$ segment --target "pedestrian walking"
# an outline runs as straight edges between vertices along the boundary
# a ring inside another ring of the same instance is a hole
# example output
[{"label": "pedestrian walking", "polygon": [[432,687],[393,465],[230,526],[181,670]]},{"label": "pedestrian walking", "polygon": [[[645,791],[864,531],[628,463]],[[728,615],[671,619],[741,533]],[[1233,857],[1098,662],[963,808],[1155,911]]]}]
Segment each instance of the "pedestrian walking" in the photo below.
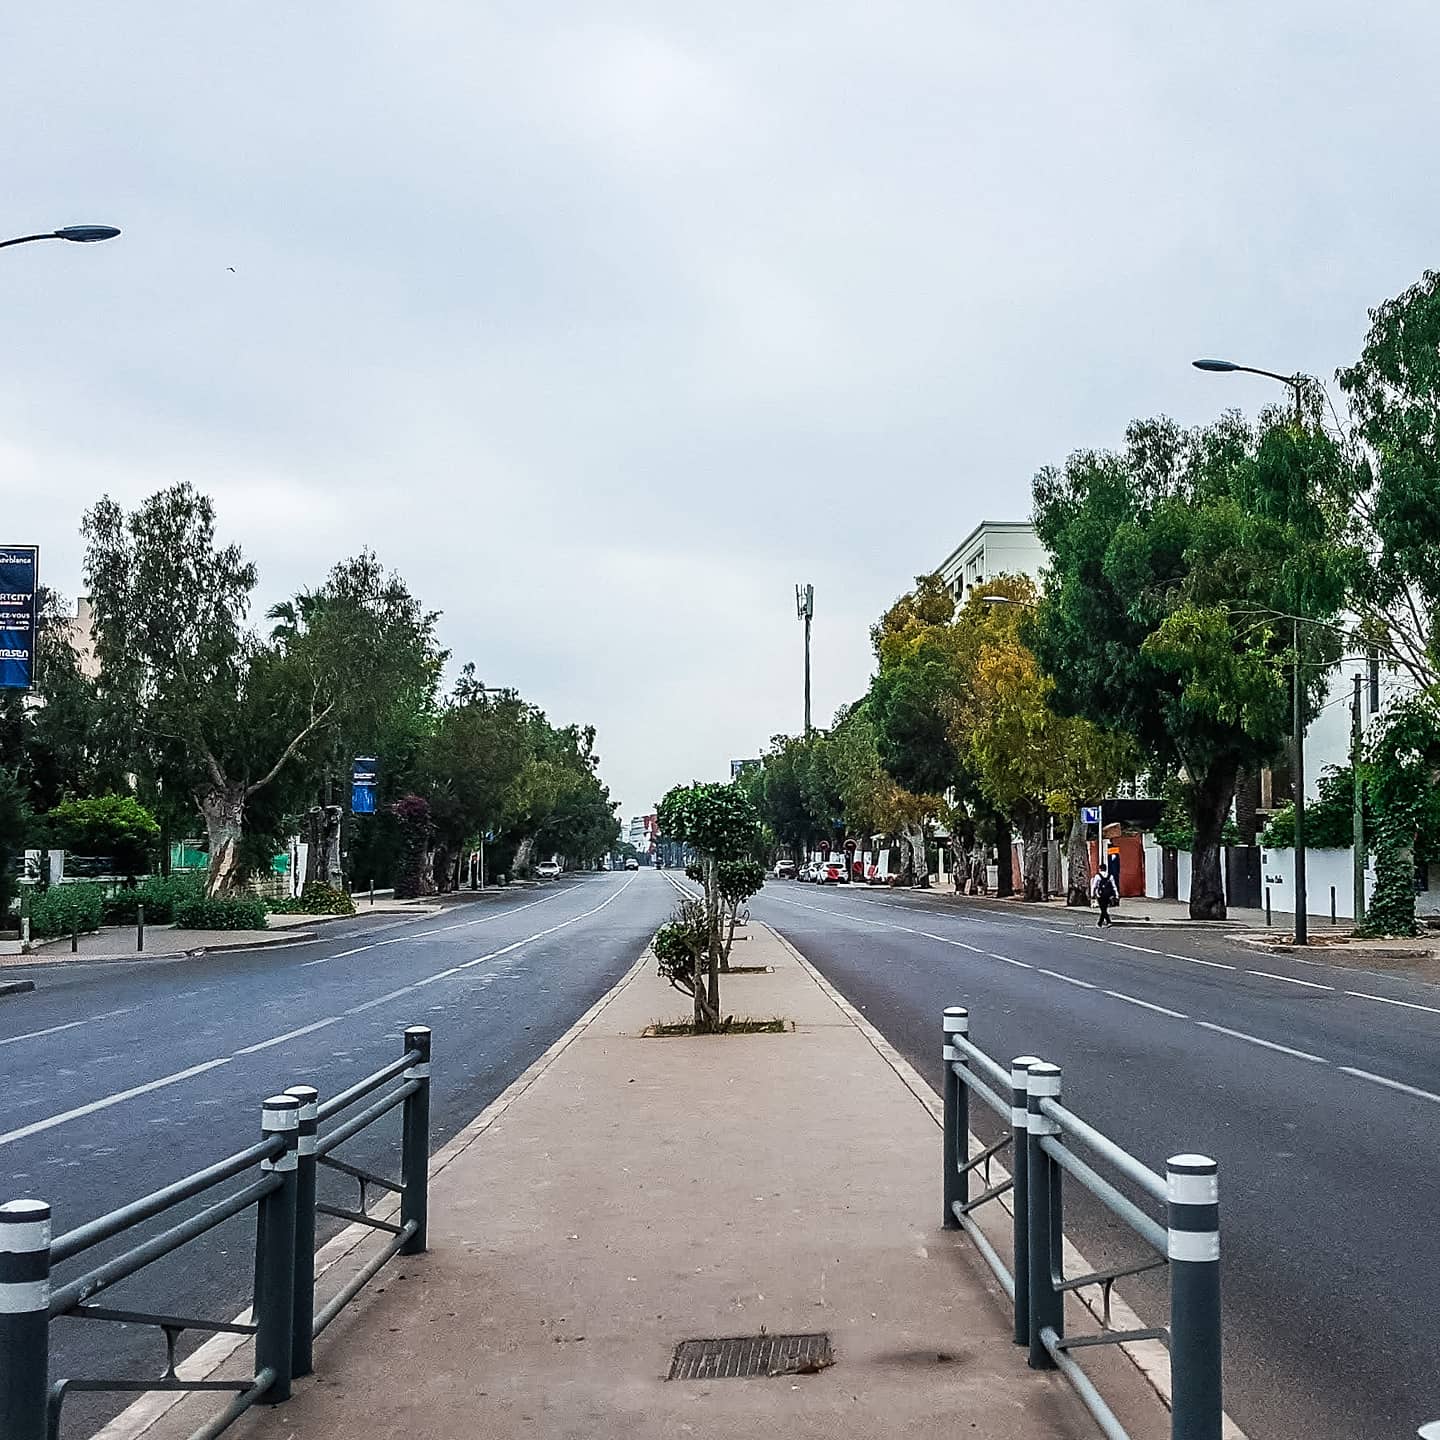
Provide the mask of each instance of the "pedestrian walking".
[{"label": "pedestrian walking", "polygon": [[1113,925],[1109,912],[1117,897],[1115,884],[1106,870],[1099,870],[1091,881],[1090,894],[1099,907],[1098,927]]}]

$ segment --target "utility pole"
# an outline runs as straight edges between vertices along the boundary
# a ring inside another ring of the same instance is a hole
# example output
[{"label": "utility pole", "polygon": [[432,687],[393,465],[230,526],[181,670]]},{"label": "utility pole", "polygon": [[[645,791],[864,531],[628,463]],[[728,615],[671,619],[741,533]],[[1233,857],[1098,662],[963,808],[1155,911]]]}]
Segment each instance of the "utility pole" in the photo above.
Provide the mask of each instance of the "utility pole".
[{"label": "utility pole", "polygon": [[812,729],[811,688],[811,627],[814,610],[814,593],[812,584],[805,583],[796,585],[797,617],[804,621],[804,734],[808,740]]},{"label": "utility pole", "polygon": [[1303,707],[1304,680],[1301,659],[1301,622],[1297,617],[1294,622],[1295,665],[1293,691],[1294,876],[1295,894],[1294,943],[1300,945],[1308,944],[1308,907],[1304,824],[1305,814],[1304,724]]},{"label": "utility pole", "polygon": [[1354,676],[1351,721],[1351,760],[1353,784],[1353,874],[1354,893],[1353,914],[1357,925],[1364,919],[1366,905],[1365,881],[1366,875],[1366,862],[1363,809],[1363,781],[1361,771],[1361,758],[1363,742],[1361,700],[1363,676],[1358,673]]}]

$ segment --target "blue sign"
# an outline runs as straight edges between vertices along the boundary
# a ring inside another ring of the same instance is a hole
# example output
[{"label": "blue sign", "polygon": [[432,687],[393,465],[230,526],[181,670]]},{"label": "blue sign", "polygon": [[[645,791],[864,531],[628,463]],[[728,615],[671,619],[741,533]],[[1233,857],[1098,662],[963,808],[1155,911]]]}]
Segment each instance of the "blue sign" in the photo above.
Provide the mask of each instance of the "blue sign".
[{"label": "blue sign", "polygon": [[38,546],[0,546],[0,688],[26,690],[32,688],[34,681],[34,657],[37,633]]},{"label": "blue sign", "polygon": [[1100,812],[1099,807],[1091,806],[1081,806],[1081,819],[1082,823],[1087,825],[1100,823]]},{"label": "blue sign", "polygon": [[373,757],[355,757],[352,768],[352,797],[351,808],[353,814],[374,814],[376,810],[377,759]]}]

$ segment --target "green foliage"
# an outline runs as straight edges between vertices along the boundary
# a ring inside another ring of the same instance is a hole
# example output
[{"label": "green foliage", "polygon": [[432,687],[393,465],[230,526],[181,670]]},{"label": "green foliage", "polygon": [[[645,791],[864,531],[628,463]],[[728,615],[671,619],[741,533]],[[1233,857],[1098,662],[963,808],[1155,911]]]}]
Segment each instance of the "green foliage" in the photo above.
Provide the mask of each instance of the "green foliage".
[{"label": "green foliage", "polygon": [[[1163,787],[1164,810],[1154,832],[1157,843],[1161,846],[1188,852],[1193,850],[1195,845],[1195,828],[1190,814],[1185,785],[1173,777]],[[1221,829],[1219,842],[1227,847],[1240,844],[1240,833],[1232,820],[1226,819]]]},{"label": "green foliage", "polygon": [[32,823],[32,819],[22,785],[9,770],[0,769],[0,923],[7,922],[15,891],[14,857],[22,854],[27,845]]},{"label": "green foliage", "polygon": [[74,927],[85,933],[98,929],[102,923],[104,907],[104,887],[96,884],[77,883],[52,886],[35,894],[30,903],[31,933],[36,939],[69,935]]},{"label": "green foliage", "polygon": [[733,909],[758,892],[765,883],[765,866],[755,859],[739,859],[719,861],[716,868],[718,890],[721,902]]},{"label": "green foliage", "polygon": [[697,969],[708,948],[709,930],[704,908],[694,900],[680,900],[673,918],[656,932],[651,947],[657,959],[659,975],[685,994],[694,996],[697,982]]},{"label": "green foliage", "polygon": [[1429,690],[1392,705],[1372,732],[1367,745],[1368,772],[1377,815],[1376,834],[1376,889],[1358,933],[1373,935],[1413,935],[1420,931],[1415,917],[1416,867],[1426,841],[1433,845],[1440,834],[1440,702],[1440,694]]},{"label": "green foliage", "polygon": [[[1307,848],[1349,848],[1353,845],[1354,773],[1350,766],[1342,767],[1328,767],[1317,783],[1317,798],[1307,803],[1305,815],[1305,839]],[[1273,814],[1262,837],[1262,843],[1269,848],[1294,848],[1294,805],[1288,803]],[[1370,833],[1373,817],[1367,807],[1365,830]]]},{"label": "green foliage", "polygon": [[657,813],[662,834],[668,839],[690,844],[703,856],[718,860],[753,858],[760,843],[759,829],[760,817],[745,792],[736,785],[714,782],[696,782],[689,786],[674,786],[660,803]]},{"label": "green foliage", "polygon": [[136,924],[139,906],[144,905],[146,923],[161,924],[173,922],[176,904],[202,897],[204,892],[203,878],[193,873],[165,877],[149,876],[135,886],[123,888],[112,893],[105,901],[105,920],[107,924]]},{"label": "green foliage", "polygon": [[149,855],[160,835],[160,827],[148,810],[131,795],[110,794],[86,799],[68,800],[55,807],[44,819],[49,846],[82,855],[113,856],[121,874],[134,875],[146,869]]},{"label": "green foliage", "polygon": [[237,894],[223,897],[189,897],[178,902],[174,908],[174,925],[179,929],[212,930],[263,930],[267,928],[265,902],[256,895]]},{"label": "green foliage", "polygon": [[300,897],[267,902],[268,914],[341,915],[352,915],[356,912],[352,898],[343,891],[313,880],[304,886]]}]

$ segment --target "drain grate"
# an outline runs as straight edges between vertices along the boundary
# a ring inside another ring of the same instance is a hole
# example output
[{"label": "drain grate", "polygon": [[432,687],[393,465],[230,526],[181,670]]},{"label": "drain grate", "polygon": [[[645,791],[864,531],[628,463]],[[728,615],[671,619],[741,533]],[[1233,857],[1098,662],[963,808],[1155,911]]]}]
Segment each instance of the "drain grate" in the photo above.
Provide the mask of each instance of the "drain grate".
[{"label": "drain grate", "polygon": [[824,1333],[808,1334],[776,1334],[682,1341],[675,1350],[668,1379],[704,1379],[791,1375],[813,1373],[834,1364],[829,1335]]}]

